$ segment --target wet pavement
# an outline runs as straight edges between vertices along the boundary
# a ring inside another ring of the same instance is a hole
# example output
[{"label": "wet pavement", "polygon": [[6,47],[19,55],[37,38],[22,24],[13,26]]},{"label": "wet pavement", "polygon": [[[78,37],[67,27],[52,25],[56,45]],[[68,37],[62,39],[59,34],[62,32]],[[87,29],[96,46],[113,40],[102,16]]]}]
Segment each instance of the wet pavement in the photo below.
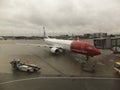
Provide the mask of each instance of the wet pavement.
[{"label": "wet pavement", "polygon": [[100,78],[101,79],[97,78],[96,79],[90,78],[54,78],[56,77],[52,78],[47,78],[47,77],[45,78],[39,78],[23,79],[14,81],[3,83],[0,85],[0,90],[120,90],[120,85],[119,87],[120,80],[109,79],[105,78],[107,79],[103,78],[104,79]]},{"label": "wet pavement", "polygon": [[[41,90],[39,89],[47,90],[51,90],[55,89],[59,90],[63,89],[64,90],[68,89],[71,90],[107,90],[105,89],[114,90],[120,90],[120,88],[118,84],[120,83],[119,76],[113,69],[113,63],[120,60],[120,58],[113,54],[112,53],[111,51],[107,50],[102,50],[102,55],[101,55],[91,58],[91,61],[94,60],[96,61],[96,65],[95,72],[93,73],[82,71],[80,66],[79,61],[82,57],[83,59],[85,57],[81,55],[77,55],[73,53],[67,52],[69,53],[58,55],[52,55],[50,52],[49,48],[32,46],[22,45],[23,44],[45,44],[44,41],[40,40],[1,40],[0,43],[0,90],[34,90]],[[15,58],[21,58],[22,61],[28,63],[34,63],[38,65],[38,66],[42,68],[40,72],[34,73],[29,73],[12,70],[11,66],[9,62]],[[92,79],[85,78],[85,80],[84,77],[93,77],[101,78],[102,79],[98,79],[90,78]],[[72,79],[72,77],[83,77],[83,78],[74,78]],[[71,77],[71,78],[60,78],[59,77]],[[11,82],[15,80],[19,80],[14,82]],[[36,78],[38,79],[30,79],[32,78]],[[40,77],[46,77],[44,78],[39,78]],[[24,79],[28,79],[29,80],[24,80]],[[21,45],[18,43],[22,43]],[[53,77],[57,77],[58,78],[55,78]],[[51,77],[52,77],[52,78],[48,78]],[[103,79],[106,78],[108,79]],[[9,82],[11,83],[6,83]],[[55,86],[53,85],[56,84]]]}]

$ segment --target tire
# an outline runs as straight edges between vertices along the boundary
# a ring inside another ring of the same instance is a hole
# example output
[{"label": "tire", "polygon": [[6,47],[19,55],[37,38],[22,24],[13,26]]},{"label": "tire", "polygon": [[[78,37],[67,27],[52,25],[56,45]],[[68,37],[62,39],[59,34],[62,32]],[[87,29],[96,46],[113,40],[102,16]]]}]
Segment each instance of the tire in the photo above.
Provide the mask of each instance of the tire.
[{"label": "tire", "polygon": [[34,69],[33,68],[33,72],[36,72],[38,70]]},{"label": "tire", "polygon": [[30,73],[34,72],[35,71],[28,70],[26,71]]},{"label": "tire", "polygon": [[30,70],[27,70],[28,73],[30,73]]}]

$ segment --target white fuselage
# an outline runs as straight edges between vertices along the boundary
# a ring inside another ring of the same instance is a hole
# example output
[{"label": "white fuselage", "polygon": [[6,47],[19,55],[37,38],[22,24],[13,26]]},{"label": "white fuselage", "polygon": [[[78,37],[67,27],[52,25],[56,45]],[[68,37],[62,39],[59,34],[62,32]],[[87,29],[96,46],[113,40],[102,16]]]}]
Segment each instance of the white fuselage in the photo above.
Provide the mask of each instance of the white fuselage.
[{"label": "white fuselage", "polygon": [[61,48],[68,50],[70,50],[70,46],[73,41],[69,40],[64,40],[52,38],[48,38],[44,39],[47,44],[52,45],[52,47],[56,47]]},{"label": "white fuselage", "polygon": [[54,53],[58,54],[62,52],[64,52],[64,50],[68,50],[72,52],[74,52],[88,56],[92,56],[93,58],[93,56],[101,54],[101,52],[92,45],[86,42],[77,41],[67,40],[55,39],[51,38],[48,38],[44,39],[45,41],[48,45],[48,47],[52,48],[50,49],[52,53]]}]

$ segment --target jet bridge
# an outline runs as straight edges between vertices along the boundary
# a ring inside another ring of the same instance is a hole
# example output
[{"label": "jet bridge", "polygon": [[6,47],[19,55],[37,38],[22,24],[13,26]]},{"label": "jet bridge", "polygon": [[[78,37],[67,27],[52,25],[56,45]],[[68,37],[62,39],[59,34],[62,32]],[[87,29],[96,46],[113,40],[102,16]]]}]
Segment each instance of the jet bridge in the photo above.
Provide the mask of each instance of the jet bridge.
[{"label": "jet bridge", "polygon": [[120,53],[120,37],[109,37],[105,38],[98,38],[94,39],[94,45],[96,48],[103,49],[110,49],[115,53]]}]

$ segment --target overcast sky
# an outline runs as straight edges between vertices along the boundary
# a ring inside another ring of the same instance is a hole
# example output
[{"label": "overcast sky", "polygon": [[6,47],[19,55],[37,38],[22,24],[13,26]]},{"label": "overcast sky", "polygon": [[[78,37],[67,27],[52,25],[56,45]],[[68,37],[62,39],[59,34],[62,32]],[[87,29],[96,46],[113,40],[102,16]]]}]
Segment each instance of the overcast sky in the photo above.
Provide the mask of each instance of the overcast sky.
[{"label": "overcast sky", "polygon": [[43,34],[43,30],[42,27],[45,26],[46,28],[47,33],[54,34],[80,34],[88,33],[101,32],[116,33],[120,33],[120,0],[0,0],[0,35],[38,35]]}]

